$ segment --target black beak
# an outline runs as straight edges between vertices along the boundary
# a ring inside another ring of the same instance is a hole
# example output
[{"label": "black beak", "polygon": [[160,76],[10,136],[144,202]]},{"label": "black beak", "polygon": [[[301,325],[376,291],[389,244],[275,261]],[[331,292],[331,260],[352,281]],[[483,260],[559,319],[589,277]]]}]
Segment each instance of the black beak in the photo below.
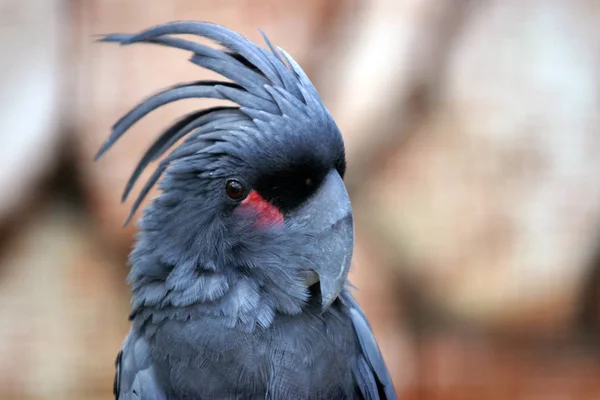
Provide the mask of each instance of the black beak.
[{"label": "black beak", "polygon": [[353,221],[351,204],[343,181],[339,174],[336,170],[332,170],[323,181],[316,192],[298,209],[290,216],[293,221],[305,224],[316,242],[317,254],[310,256],[314,264],[310,266],[319,276],[323,310],[330,306],[343,289],[348,275],[352,258],[354,243]]}]

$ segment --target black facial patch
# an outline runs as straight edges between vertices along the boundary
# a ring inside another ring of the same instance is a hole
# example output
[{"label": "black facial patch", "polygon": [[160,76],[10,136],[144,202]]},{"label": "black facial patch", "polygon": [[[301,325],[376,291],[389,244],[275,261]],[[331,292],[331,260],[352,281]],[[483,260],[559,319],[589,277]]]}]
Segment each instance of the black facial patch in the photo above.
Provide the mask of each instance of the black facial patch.
[{"label": "black facial patch", "polygon": [[329,168],[319,163],[309,162],[309,159],[304,162],[298,162],[263,174],[258,177],[255,184],[255,190],[266,200],[277,207],[284,213],[291,211],[300,205],[317,190],[327,173]]}]

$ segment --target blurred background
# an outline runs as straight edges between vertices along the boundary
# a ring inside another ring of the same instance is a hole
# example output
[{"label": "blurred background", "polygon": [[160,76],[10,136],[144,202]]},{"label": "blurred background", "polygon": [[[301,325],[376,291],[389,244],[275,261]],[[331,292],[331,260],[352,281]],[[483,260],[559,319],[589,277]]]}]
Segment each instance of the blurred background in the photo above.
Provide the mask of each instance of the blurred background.
[{"label": "blurred background", "polygon": [[136,31],[176,19],[201,19],[223,24],[259,41],[259,27],[300,62],[315,84],[346,138],[349,166],[347,181],[355,210],[357,242],[352,277],[359,299],[370,319],[399,393],[406,399],[440,400],[461,399],[600,399],[600,112],[600,2],[593,0],[238,0],[0,0],[0,399],[112,399],[113,361],[128,330],[129,289],[124,282],[134,227],[121,228],[131,203],[119,204],[122,188],[139,157],[164,126],[189,109],[207,106],[208,101],[182,101],[147,116],[100,162],[92,162],[93,155],[110,131],[112,123],[142,98],[174,83],[213,76],[187,62],[186,52],[150,46],[123,47],[94,43],[93,34]]}]

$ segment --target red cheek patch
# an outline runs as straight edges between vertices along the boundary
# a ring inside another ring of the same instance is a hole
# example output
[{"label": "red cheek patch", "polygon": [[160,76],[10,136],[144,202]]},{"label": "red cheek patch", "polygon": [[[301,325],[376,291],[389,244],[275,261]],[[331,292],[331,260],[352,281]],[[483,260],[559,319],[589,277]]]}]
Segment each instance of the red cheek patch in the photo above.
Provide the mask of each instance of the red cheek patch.
[{"label": "red cheek patch", "polygon": [[243,200],[240,206],[241,210],[247,210],[254,213],[258,216],[255,226],[259,227],[278,226],[282,226],[284,221],[283,215],[276,206],[273,205],[264,199],[255,191],[251,191],[247,198]]}]

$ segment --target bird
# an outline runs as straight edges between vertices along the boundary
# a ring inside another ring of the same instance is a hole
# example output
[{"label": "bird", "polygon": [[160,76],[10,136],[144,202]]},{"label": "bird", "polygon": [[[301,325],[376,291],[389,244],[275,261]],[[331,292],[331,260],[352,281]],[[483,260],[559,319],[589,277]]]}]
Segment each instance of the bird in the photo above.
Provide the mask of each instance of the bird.
[{"label": "bird", "polygon": [[[125,223],[129,223],[151,188],[158,184],[159,194],[145,206],[129,259],[130,269],[127,280],[131,287],[131,327],[116,358],[114,393],[116,400],[217,399],[396,399],[394,386],[370,324],[352,294],[348,276],[354,248],[354,227],[351,203],[343,179],[347,165],[342,134],[304,70],[283,48],[275,47],[261,29],[266,48],[221,25],[202,21],[174,21],[150,27],[137,33],[101,35],[98,41],[127,45],[146,43],[189,51],[191,63],[220,75],[225,80],[203,80],[177,84],[143,100],[117,121],[96,156],[96,160],[114,145],[135,123],[157,108],[182,99],[209,98],[229,101],[232,105],[213,107],[190,112],[167,126],[143,155],[125,187],[124,202],[145,169],[152,163],[157,167],[140,192]],[[209,39],[217,46],[202,45],[196,38]]]}]

